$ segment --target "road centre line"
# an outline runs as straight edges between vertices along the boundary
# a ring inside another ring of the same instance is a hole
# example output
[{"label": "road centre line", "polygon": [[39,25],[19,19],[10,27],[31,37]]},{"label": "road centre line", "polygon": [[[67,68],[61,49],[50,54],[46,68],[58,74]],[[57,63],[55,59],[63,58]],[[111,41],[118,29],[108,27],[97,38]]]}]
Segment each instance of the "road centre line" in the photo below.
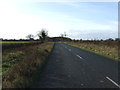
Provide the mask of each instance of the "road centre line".
[{"label": "road centre line", "polygon": [[71,49],[67,49],[70,51],[71,51]]},{"label": "road centre line", "polygon": [[69,49],[67,47],[64,48]]},{"label": "road centre line", "polygon": [[81,59],[83,59],[81,56],[77,55],[75,55]]},{"label": "road centre line", "polygon": [[[106,79],[113,83],[113,84],[119,88],[120,88],[120,85],[118,84],[110,78],[108,77],[106,77]],[[75,55],[81,59],[83,59],[81,56],[77,55]],[[70,51],[72,50],[70,49],[69,49],[65,46],[62,47],[64,47]]]},{"label": "road centre line", "polygon": [[114,81],[108,77],[105,77],[115,85],[120,88],[120,85],[119,85]]},{"label": "road centre line", "polygon": [[69,50],[70,51],[66,46],[62,46],[65,48]]},{"label": "road centre line", "polygon": [[63,45],[62,46],[67,49],[67,47]]},{"label": "road centre line", "polygon": [[[63,47],[67,49],[71,52],[71,49],[69,49],[65,46]],[[81,59],[83,59],[81,56],[77,55],[75,55]]]}]

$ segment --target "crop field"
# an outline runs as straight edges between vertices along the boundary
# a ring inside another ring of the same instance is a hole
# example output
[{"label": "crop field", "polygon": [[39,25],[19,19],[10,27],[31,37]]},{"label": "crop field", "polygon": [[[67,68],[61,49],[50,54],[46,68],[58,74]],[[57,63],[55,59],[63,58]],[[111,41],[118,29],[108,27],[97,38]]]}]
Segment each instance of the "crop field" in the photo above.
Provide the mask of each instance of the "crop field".
[{"label": "crop field", "polygon": [[13,49],[21,47],[26,46],[38,44],[42,43],[39,41],[1,41],[2,45],[2,49],[3,51],[7,49]]},{"label": "crop field", "polygon": [[111,40],[101,41],[96,41],[92,40],[94,41],[87,40],[85,41],[79,41],[73,42],[75,41],[71,42],[63,42],[65,43],[79,48],[92,52],[106,57],[110,58],[114,60],[120,61],[119,59],[118,50],[119,45],[119,41],[112,40],[111,42]]},{"label": "crop field", "polygon": [[42,43],[34,44],[30,45],[13,49],[11,48],[12,49],[7,49],[3,50],[2,57],[2,88],[23,88],[30,87],[37,79],[41,72],[42,67],[43,67],[46,62],[46,59],[50,53],[52,49],[53,45],[53,43],[51,42],[44,42],[46,43]]},{"label": "crop field", "polygon": [[0,43],[29,43],[31,41],[0,41]]}]

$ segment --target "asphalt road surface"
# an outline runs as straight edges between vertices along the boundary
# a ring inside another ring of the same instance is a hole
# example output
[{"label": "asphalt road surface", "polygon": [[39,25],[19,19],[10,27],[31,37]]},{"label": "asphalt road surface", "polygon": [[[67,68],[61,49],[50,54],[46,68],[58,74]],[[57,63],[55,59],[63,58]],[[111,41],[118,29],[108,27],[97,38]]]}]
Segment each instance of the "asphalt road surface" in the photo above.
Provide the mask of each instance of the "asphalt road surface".
[{"label": "asphalt road surface", "polygon": [[90,52],[74,47],[61,43],[55,43],[53,50],[51,54],[48,59],[48,61],[45,67],[42,72],[38,81],[34,86],[34,88],[120,88],[120,86],[118,80],[118,62],[115,61],[107,58]]}]

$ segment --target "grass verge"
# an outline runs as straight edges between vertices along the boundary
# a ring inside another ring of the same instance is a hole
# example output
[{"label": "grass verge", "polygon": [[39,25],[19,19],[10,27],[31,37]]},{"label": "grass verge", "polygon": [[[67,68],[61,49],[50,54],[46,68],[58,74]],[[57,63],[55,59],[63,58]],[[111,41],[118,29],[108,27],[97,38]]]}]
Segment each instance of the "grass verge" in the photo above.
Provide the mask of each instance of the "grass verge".
[{"label": "grass verge", "polygon": [[83,43],[69,42],[63,42],[66,44],[76,47],[80,48],[84,50],[85,50],[98,54],[106,57],[117,61],[120,61],[118,55],[118,48],[116,44],[116,47],[110,47],[106,45],[98,45],[91,43]]},{"label": "grass verge", "polygon": [[22,48],[17,50],[16,48],[15,52],[13,49],[10,53],[10,51],[3,54],[3,59],[2,70],[3,68],[2,72],[3,74],[2,81],[2,88],[29,88],[37,79],[41,72],[41,69],[44,65],[46,61],[46,59],[50,53],[52,49],[53,45],[53,43],[51,42],[48,42],[38,45],[31,46]]}]

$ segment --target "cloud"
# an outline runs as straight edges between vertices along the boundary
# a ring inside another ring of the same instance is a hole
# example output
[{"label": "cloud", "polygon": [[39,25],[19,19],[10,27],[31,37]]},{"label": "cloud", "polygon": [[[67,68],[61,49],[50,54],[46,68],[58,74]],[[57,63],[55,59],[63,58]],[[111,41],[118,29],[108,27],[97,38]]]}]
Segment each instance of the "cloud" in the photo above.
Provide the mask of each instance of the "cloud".
[{"label": "cloud", "polygon": [[63,27],[61,23],[55,21],[49,20],[49,19],[45,17],[39,16],[28,14],[21,13],[17,10],[17,6],[14,5],[14,4],[6,2],[2,2],[0,6],[1,10],[0,8],[1,15],[0,13],[0,30],[2,30],[2,32],[0,34],[1,38],[17,38],[17,39],[21,38],[25,38],[26,35],[31,33],[35,35],[37,32],[38,31],[42,29],[42,28],[46,28],[49,32],[50,37],[51,36],[55,36],[58,35],[63,32],[65,31],[65,27]]},{"label": "cloud", "polygon": [[117,38],[118,37],[118,33],[116,31],[112,32],[114,31],[111,32],[104,30],[104,32],[101,32],[97,31],[99,32],[89,31],[90,32],[78,30],[79,31],[75,32],[69,31],[72,32],[68,34],[69,37],[70,35],[72,39],[104,39],[113,38]]},{"label": "cloud", "polygon": [[[10,6],[7,8],[6,8],[2,11],[3,15],[0,19],[1,19],[0,24],[1,25],[0,30],[2,30],[1,37],[6,38],[24,38],[27,34],[31,33],[34,34],[42,28],[46,28],[48,31],[50,36],[58,36],[65,31],[66,32],[69,34],[69,37],[74,38],[79,38],[79,35],[82,35],[82,37],[89,36],[97,36],[97,33],[100,33],[106,31],[106,32],[113,31],[113,32],[118,29],[115,27],[117,26],[117,22],[115,21],[110,21],[110,23],[108,24],[102,24],[87,20],[81,19],[80,19],[67,15],[55,12],[51,12],[52,14],[56,15],[50,18],[50,19],[43,16],[28,15],[18,12],[15,8],[14,10],[15,6]],[[45,14],[50,13],[50,12],[49,12],[48,12]],[[3,11],[5,10],[6,12]],[[91,33],[92,32],[94,33]]]},{"label": "cloud", "polygon": [[116,24],[117,20],[115,23],[115,20],[113,24],[113,22],[109,23],[105,23],[101,24],[102,23],[94,22],[89,20],[81,19],[74,18],[70,18],[68,22],[71,22],[67,24],[66,22],[67,27],[71,27],[69,28],[77,30],[77,29],[86,30],[97,30],[101,31],[106,30],[112,30],[116,28],[117,30],[116,25],[117,27],[117,22]]},{"label": "cloud", "polygon": [[104,39],[113,38],[117,38],[118,36],[118,26],[117,28],[118,24],[117,21],[110,21],[112,22],[108,22],[110,23],[105,25],[104,23],[104,25],[95,23],[87,23],[86,21],[86,25],[90,25],[95,26],[93,25],[97,26],[95,27],[82,28],[72,29],[67,32],[68,36],[72,37],[71,38],[79,39],[83,38],[81,39]]},{"label": "cloud", "polygon": [[[44,18],[37,17],[31,16],[20,14],[16,16],[12,16],[15,18],[7,18],[7,20],[4,19],[3,21],[6,23],[2,24],[4,23],[2,22],[0,29],[1,31],[2,29],[2,33],[1,33],[3,37],[7,37],[3,35],[7,34],[6,35],[10,37],[8,38],[17,38],[15,37],[19,38],[24,38],[27,34],[31,33],[33,34],[37,34],[35,33],[43,28],[45,28],[49,31],[49,35],[52,36],[54,36],[59,34],[63,32],[63,30],[62,26],[60,26],[58,22],[54,22],[47,20]],[[20,36],[21,34],[21,37]]]},{"label": "cloud", "polygon": [[[40,28],[45,28],[48,30],[49,36],[58,36],[65,31],[70,36],[68,37],[75,38],[89,38],[94,38],[99,37],[101,38],[102,36],[100,35],[104,35],[103,37],[114,36],[112,37],[116,36],[117,30],[117,22],[115,21],[109,21],[109,23],[103,23],[95,22],[88,20],[83,19],[74,17],[69,15],[63,14],[65,13],[46,11],[42,12],[43,15],[38,15],[28,14],[22,13],[18,11],[18,7],[12,2],[5,0],[6,1],[1,1],[0,6],[0,13],[1,11],[0,18],[0,30],[2,30],[2,32],[0,34],[1,37],[4,38],[17,38],[17,39],[21,38],[25,38],[26,35],[31,33],[35,35],[37,32],[38,31],[42,29]],[[75,5],[77,6],[76,2],[70,5],[76,6]],[[43,14],[44,12],[45,14],[45,15]],[[49,16],[44,16],[47,15]]]}]

